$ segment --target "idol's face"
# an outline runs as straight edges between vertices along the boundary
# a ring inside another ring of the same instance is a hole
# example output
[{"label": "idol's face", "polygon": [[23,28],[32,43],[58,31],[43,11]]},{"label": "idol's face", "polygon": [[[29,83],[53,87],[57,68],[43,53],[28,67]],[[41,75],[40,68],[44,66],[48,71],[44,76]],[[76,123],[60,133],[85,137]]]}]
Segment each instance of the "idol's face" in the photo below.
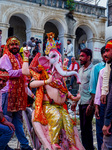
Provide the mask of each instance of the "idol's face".
[{"label": "idol's face", "polygon": [[17,43],[12,43],[8,45],[9,50],[12,54],[17,55],[15,54],[19,53],[19,44]]}]

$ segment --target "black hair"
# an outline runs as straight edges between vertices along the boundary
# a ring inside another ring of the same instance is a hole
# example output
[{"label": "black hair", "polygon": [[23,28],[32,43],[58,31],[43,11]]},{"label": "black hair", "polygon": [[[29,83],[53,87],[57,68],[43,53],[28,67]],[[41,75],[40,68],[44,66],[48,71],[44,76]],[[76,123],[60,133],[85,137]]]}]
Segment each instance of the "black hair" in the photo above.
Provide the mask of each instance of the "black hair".
[{"label": "black hair", "polygon": [[23,42],[23,47],[26,47],[27,43],[25,42]]},{"label": "black hair", "polygon": [[33,37],[31,37],[30,40],[35,40],[35,38]]},{"label": "black hair", "polygon": [[105,47],[104,45],[101,49],[101,54],[102,56],[105,52]]},{"label": "black hair", "polygon": [[84,49],[81,49],[81,52],[83,52],[88,56],[90,56],[90,62],[92,58],[92,50],[87,48]]},{"label": "black hair", "polygon": [[66,40],[69,41],[71,44],[71,39]]},{"label": "black hair", "polygon": [[8,71],[2,68],[0,68],[0,71],[5,72],[9,73],[8,72]]},{"label": "black hair", "polygon": [[2,32],[1,28],[0,31],[1,32]]}]

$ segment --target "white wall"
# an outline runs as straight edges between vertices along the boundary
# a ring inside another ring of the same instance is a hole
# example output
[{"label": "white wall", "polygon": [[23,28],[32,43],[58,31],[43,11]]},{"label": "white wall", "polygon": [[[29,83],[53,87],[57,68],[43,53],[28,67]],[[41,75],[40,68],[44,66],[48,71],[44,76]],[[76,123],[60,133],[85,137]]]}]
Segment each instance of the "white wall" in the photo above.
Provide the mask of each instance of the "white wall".
[{"label": "white wall", "polygon": [[107,21],[105,25],[105,42],[106,42],[111,39],[112,39],[112,26],[108,26],[108,0],[100,0],[99,4],[97,5],[102,6],[106,8],[105,14],[107,18]]}]

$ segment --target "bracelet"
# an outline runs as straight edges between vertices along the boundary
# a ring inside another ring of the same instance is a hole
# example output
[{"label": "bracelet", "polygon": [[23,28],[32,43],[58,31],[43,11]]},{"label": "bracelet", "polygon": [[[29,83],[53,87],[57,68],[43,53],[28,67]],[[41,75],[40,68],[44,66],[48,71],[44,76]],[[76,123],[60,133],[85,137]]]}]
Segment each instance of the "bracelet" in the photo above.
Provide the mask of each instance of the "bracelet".
[{"label": "bracelet", "polygon": [[33,94],[31,96],[34,100],[35,95]]},{"label": "bracelet", "polygon": [[44,79],[44,85],[47,85],[48,84],[46,79],[45,81]]},{"label": "bracelet", "polygon": [[4,116],[1,121],[2,124],[5,120]]},{"label": "bracelet", "polygon": [[29,62],[27,61],[22,61],[25,62]]},{"label": "bracelet", "polygon": [[28,57],[24,57],[24,62],[28,62],[29,61]]}]

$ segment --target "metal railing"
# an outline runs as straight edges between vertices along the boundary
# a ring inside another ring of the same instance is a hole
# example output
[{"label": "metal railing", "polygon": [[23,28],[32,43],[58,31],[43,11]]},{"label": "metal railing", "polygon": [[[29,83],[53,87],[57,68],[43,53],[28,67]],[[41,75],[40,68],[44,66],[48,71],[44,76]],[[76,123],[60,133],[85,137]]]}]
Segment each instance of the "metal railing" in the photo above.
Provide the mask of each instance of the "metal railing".
[{"label": "metal railing", "polygon": [[[93,5],[81,2],[75,1],[75,10],[73,11],[85,14],[94,15],[100,17],[105,17],[105,10],[106,8],[95,5]],[[57,8],[67,9],[66,2],[66,0],[22,0],[25,1],[39,4],[40,6],[43,5],[49,6]]]}]

